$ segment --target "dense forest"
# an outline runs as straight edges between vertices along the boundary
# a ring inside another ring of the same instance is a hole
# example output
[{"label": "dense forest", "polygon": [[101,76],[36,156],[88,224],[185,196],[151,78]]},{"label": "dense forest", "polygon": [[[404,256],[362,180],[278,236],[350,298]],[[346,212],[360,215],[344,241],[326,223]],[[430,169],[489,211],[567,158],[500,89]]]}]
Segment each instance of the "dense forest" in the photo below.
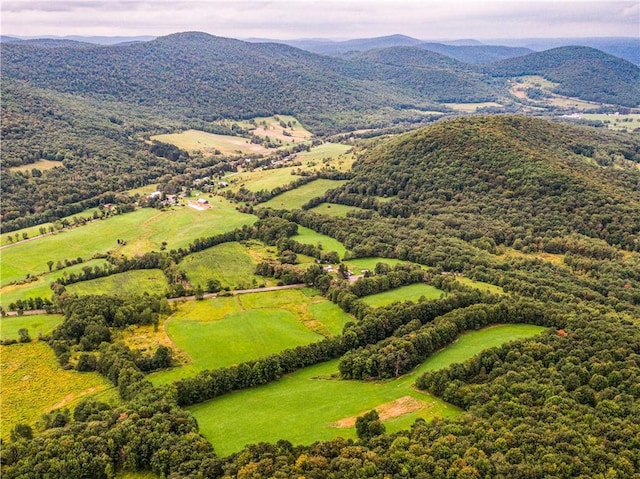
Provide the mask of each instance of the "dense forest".
[{"label": "dense forest", "polygon": [[[259,264],[260,275],[274,275],[283,271],[317,290],[355,318],[337,336],[247,362],[202,373],[156,388],[146,379],[146,373],[172,364],[172,352],[167,347],[143,353],[118,342],[116,333],[129,325],[154,325],[170,310],[166,299],[149,295],[125,298],[60,296],[55,300],[66,319],[46,340],[63,367],[99,371],[115,385],[122,402],[116,407],[92,398],[82,401],[73,411],[49,413],[38,430],[22,424],[13,429],[11,440],[2,444],[2,476],[9,478],[114,478],[119,471],[151,471],[161,478],[263,478],[286,477],[327,478],[637,478],[640,470],[640,259],[640,143],[637,136],[565,125],[522,116],[480,116],[447,121],[393,138],[377,138],[358,158],[347,183],[308,203],[302,210],[275,210],[259,206],[270,195],[243,199],[242,209],[257,214],[258,222],[223,235],[198,238],[186,249],[158,252],[112,265],[118,272],[145,262],[161,268],[175,267],[185,255],[230,241],[255,237],[278,250],[281,260]],[[388,434],[375,411],[356,419],[357,439],[336,439],[303,446],[284,441],[251,445],[228,457],[220,457],[198,432],[197,422],[183,407],[273,381],[293,371],[337,357],[343,380],[371,381],[401,376],[467,331],[510,321],[547,327],[543,334],[487,350],[465,362],[419,376],[414,386],[437,395],[465,411],[458,419],[417,420],[409,430]],[[319,263],[302,270],[287,262],[293,252],[333,262],[319,247],[297,243],[292,237],[301,225],[342,241],[348,250],[344,259],[378,256],[412,261],[415,265],[379,266],[355,283],[328,274]],[[413,283],[427,283],[447,293],[440,298],[373,308],[361,301],[362,296]],[[320,215],[311,209],[324,201],[360,207],[346,217]],[[457,274],[501,287],[504,294],[486,293],[457,281]],[[557,261],[545,261],[543,254],[553,254]]]}]

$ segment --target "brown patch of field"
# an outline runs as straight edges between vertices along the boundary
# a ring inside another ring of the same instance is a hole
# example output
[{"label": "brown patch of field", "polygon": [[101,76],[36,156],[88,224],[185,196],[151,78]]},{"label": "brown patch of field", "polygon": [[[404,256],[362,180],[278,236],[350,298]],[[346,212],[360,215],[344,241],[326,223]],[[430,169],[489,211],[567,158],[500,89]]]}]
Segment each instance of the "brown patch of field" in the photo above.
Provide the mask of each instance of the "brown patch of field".
[{"label": "brown patch of field", "polygon": [[43,171],[50,170],[57,167],[62,168],[64,167],[61,161],[44,160],[44,159],[33,163],[14,167],[10,167],[9,170],[13,172],[19,172],[30,171],[33,169],[37,169]]},{"label": "brown patch of field", "polygon": [[[416,411],[430,407],[430,405],[424,401],[410,396],[404,396],[394,401],[376,406],[375,409],[378,413],[381,420],[383,421],[394,418]],[[357,416],[352,416],[340,420],[332,424],[333,427],[340,428],[350,428],[355,426]]]},{"label": "brown patch of field", "polygon": [[166,321],[162,321],[160,326],[156,329],[153,325],[132,326],[123,331],[122,336],[123,341],[132,349],[136,350],[140,350],[147,353],[152,353],[161,345],[171,348],[174,361],[180,364],[185,364],[191,362],[191,358],[174,344],[165,329]]}]

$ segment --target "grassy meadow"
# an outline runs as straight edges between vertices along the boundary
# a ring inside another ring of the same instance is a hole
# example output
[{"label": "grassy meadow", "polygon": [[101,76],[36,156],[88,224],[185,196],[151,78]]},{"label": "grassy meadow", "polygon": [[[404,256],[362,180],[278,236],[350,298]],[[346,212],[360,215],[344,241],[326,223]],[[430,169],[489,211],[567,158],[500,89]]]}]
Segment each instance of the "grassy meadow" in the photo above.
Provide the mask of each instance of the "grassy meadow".
[{"label": "grassy meadow", "polygon": [[292,239],[300,243],[315,245],[321,245],[323,251],[336,251],[341,258],[343,258],[346,252],[345,246],[337,240],[333,238],[314,231],[308,228],[302,226],[298,226],[298,234],[293,236]]},{"label": "grassy meadow", "polygon": [[466,286],[469,286],[489,293],[501,295],[499,294],[505,294],[505,293],[503,288],[489,283],[478,281],[466,277],[460,276],[456,276],[455,279],[460,283]]},{"label": "grassy meadow", "polygon": [[10,303],[14,302],[20,299],[37,298],[35,297],[47,298],[51,298],[53,293],[49,285],[57,279],[61,278],[68,274],[81,272],[83,268],[88,266],[92,268],[96,266],[101,267],[107,262],[103,259],[97,259],[88,261],[48,273],[42,274],[36,277],[32,277],[32,281],[26,282],[22,284],[11,284],[0,287],[0,304],[6,309]]},{"label": "grassy meadow", "polygon": [[387,291],[363,297],[361,300],[365,303],[374,308],[386,306],[396,302],[401,302],[410,301],[417,302],[423,296],[428,300],[432,300],[437,299],[446,294],[445,292],[433,286],[423,283],[417,283],[404,286]]},{"label": "grassy meadow", "polygon": [[[377,264],[382,263],[386,264],[392,267],[401,264],[411,264],[411,262],[393,258],[372,257],[352,259],[343,262],[354,274],[362,274],[364,270],[374,271]],[[427,268],[425,265],[423,268]]]},{"label": "grassy meadow", "polygon": [[220,455],[228,455],[241,449],[244,445],[263,441],[272,442],[285,438],[295,444],[309,444],[316,441],[342,437],[355,438],[355,428],[351,426],[355,417],[375,408],[383,411],[396,409],[384,423],[390,432],[407,428],[419,417],[429,420],[438,417],[454,417],[462,413],[459,409],[429,394],[418,391],[413,387],[416,378],[424,372],[439,369],[470,358],[484,350],[508,341],[533,336],[545,328],[527,325],[502,325],[466,333],[450,346],[433,355],[414,371],[395,380],[387,381],[348,381],[338,379],[338,360],[322,363],[290,374],[277,381],[255,388],[235,392],[189,408],[198,421],[201,433],[209,440]]},{"label": "grassy meadow", "polygon": [[99,295],[103,294],[113,296],[123,296],[147,293],[163,295],[168,289],[168,283],[163,271],[156,269],[149,269],[147,270],[134,270],[72,284],[66,286],[66,291],[71,294],[76,294],[80,296],[89,295]]},{"label": "grassy meadow", "polygon": [[0,317],[0,337],[3,339],[19,339],[18,329],[24,328],[28,330],[30,336],[33,340],[37,339],[39,335],[46,335],[52,332],[55,327],[63,321],[63,316],[58,314],[42,315],[12,316]]},{"label": "grassy meadow", "polygon": [[190,129],[179,133],[164,134],[152,136],[150,140],[155,140],[161,142],[171,144],[190,153],[200,152],[203,154],[213,155],[217,151],[224,155],[233,155],[266,154],[270,150],[261,145],[251,143],[250,139],[238,136],[215,134],[197,130]]},{"label": "grassy meadow", "polygon": [[246,246],[237,242],[224,243],[190,255],[184,258],[180,263],[180,269],[185,272],[189,281],[194,288],[199,285],[206,290],[208,279],[218,280],[223,288],[238,289],[255,288],[259,284],[271,285],[275,282],[271,279],[254,274],[257,263],[265,258],[274,256],[263,244],[253,240]]},{"label": "grassy meadow", "polygon": [[72,407],[81,399],[90,395],[104,393],[113,389],[112,384],[97,372],[87,373],[63,370],[58,364],[52,349],[43,342],[34,341],[30,343],[0,346],[1,359],[0,366],[0,375],[2,379],[2,391],[0,409],[2,420],[2,439],[8,439],[12,427],[21,422],[34,426],[43,414],[62,407]]},{"label": "grassy meadow", "polygon": [[[163,241],[167,241],[167,249],[185,247],[197,237],[210,236],[232,230],[243,225],[252,223],[257,219],[252,215],[239,213],[232,204],[220,197],[209,199],[213,207],[202,211],[185,206],[178,206],[164,211],[148,208],[139,209],[133,212],[116,216],[18,244],[3,247],[0,274],[2,285],[24,279],[28,273],[31,276],[50,271],[47,264],[49,260],[56,262],[80,257],[87,260],[97,253],[105,253],[109,251],[130,256],[160,249]],[[117,243],[118,239],[124,240],[127,244],[123,246]]]},{"label": "grassy meadow", "polygon": [[179,305],[177,311],[163,324],[164,330],[176,348],[182,351],[189,362],[182,366],[150,375],[150,379],[156,384],[163,384],[194,375],[199,371],[223,367],[265,356],[289,348],[322,340],[326,336],[340,333],[345,323],[353,319],[324,298],[314,294],[309,290],[292,289],[221,297],[209,300],[187,302]]},{"label": "grassy meadow", "polygon": [[278,209],[289,209],[287,210],[300,209],[306,203],[312,199],[322,195],[328,190],[336,188],[346,183],[348,180],[339,180],[317,179],[294,189],[283,193],[273,198],[266,202],[260,204],[260,206]]},{"label": "grassy meadow", "polygon": [[33,163],[12,167],[9,168],[10,171],[15,172],[29,172],[33,169],[37,169],[43,171],[51,170],[57,167],[62,168],[64,167],[62,161],[56,161],[50,160],[42,159]]},{"label": "grassy meadow", "polygon": [[310,210],[316,213],[336,217],[347,217],[347,213],[355,211],[366,211],[362,208],[340,204],[330,203],[322,203],[315,207]]}]

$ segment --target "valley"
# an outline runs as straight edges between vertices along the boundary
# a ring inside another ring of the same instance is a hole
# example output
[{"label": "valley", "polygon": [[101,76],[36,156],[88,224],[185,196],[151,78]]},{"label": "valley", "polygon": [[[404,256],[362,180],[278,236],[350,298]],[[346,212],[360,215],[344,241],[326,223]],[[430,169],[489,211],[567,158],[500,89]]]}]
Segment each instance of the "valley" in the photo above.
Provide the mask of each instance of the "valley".
[{"label": "valley", "polygon": [[632,477],[639,468],[640,328],[640,69],[634,64],[590,47],[566,46],[538,52],[521,47],[461,47],[389,37],[369,49],[367,42],[311,42],[303,49],[279,43],[248,42],[193,32],[115,46],[30,41],[2,42],[2,233],[0,249],[2,477],[190,478],[337,477]]}]

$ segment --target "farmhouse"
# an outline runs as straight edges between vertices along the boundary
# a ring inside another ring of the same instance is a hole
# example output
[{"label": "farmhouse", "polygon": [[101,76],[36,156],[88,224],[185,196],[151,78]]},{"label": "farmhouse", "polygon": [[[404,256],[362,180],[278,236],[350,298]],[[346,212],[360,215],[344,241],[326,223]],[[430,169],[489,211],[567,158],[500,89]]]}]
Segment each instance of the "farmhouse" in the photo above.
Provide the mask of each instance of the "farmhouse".
[{"label": "farmhouse", "polygon": [[197,200],[197,203],[200,205],[208,205],[209,203],[207,199],[201,198]]}]

